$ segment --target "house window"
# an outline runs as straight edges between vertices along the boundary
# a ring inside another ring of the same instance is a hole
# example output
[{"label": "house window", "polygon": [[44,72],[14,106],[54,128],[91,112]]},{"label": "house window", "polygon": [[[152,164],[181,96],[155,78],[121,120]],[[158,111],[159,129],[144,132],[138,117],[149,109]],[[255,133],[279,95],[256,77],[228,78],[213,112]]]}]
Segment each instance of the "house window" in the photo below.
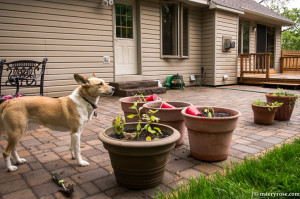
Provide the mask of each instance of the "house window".
[{"label": "house window", "polygon": [[189,57],[189,26],[188,22],[189,16],[189,9],[184,4],[178,3],[171,3],[162,3],[162,57]]},{"label": "house window", "polygon": [[132,9],[133,11],[132,5],[123,4],[117,3],[115,8],[116,22],[116,37],[119,38],[133,38],[133,14]]},{"label": "house window", "polygon": [[246,21],[240,21],[239,24],[239,33],[238,53],[241,54],[245,53],[249,53],[249,36],[250,23]]}]

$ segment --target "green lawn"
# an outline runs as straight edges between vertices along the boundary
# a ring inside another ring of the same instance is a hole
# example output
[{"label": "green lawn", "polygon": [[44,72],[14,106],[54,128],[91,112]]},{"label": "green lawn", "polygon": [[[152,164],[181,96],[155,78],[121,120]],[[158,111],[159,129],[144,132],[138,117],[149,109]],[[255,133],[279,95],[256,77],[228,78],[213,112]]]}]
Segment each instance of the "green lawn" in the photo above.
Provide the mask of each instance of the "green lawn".
[{"label": "green lawn", "polygon": [[[275,148],[267,153],[262,157],[247,159],[240,163],[226,168],[226,173],[224,176],[217,172],[214,177],[208,178],[201,176],[195,179],[191,179],[187,181],[187,185],[182,186],[178,189],[174,190],[168,194],[158,193],[156,194],[155,198],[178,198],[182,199],[193,198],[227,198],[225,199],[235,198],[239,199],[244,198],[291,198],[289,197],[280,196],[280,194],[289,194],[300,193],[300,139],[296,139],[295,141],[289,144],[284,144],[279,148]],[[258,194],[269,194],[269,197],[258,196]],[[276,196],[271,196],[270,193],[279,194]],[[294,198],[300,198],[298,197],[291,197]]]}]

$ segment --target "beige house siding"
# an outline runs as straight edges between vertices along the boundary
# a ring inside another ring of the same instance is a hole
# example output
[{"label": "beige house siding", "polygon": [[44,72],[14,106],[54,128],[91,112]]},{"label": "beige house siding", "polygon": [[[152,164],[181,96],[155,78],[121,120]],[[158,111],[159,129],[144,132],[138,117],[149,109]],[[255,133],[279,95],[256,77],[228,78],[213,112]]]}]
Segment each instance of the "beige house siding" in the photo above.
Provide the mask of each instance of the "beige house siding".
[{"label": "beige house siding", "polygon": [[215,80],[214,82],[215,76],[215,58],[214,60],[215,52],[215,11],[211,10],[206,9],[208,8],[203,8],[201,11],[201,32],[202,36],[201,45],[201,58],[202,56],[201,63],[201,67],[204,67],[206,71],[206,79],[205,84],[208,85],[215,85]]},{"label": "beige house siding", "polygon": [[[112,25],[112,7],[100,5],[101,1],[95,0],[84,1],[80,0],[70,0],[66,1],[52,0],[43,1],[29,0],[24,1],[22,0],[0,0],[0,59],[5,58],[8,62],[23,59],[29,59],[42,61],[44,57],[48,57],[48,62],[46,66],[45,85],[45,95],[52,96],[57,96],[68,95],[77,85],[73,77],[74,72],[89,75],[93,73],[107,81],[113,81],[114,74],[113,65],[113,48]],[[38,93],[37,89],[28,89],[22,88],[22,94]],[[103,56],[110,56],[111,60],[110,64],[103,64]],[[11,91],[5,91],[11,94]]]},{"label": "beige house siding", "polygon": [[[215,64],[216,70],[215,85],[236,84],[237,82],[237,52],[238,46],[232,48],[227,52],[222,52],[222,36],[228,36],[232,37],[232,41],[235,41],[237,45],[238,36],[238,15],[227,12],[221,11],[216,11],[216,41]],[[223,79],[223,75],[228,75],[229,79],[225,81]]]},{"label": "beige house siding", "polygon": [[161,9],[159,0],[141,0],[141,37],[142,67],[142,71],[143,79],[147,80],[160,79],[165,82],[167,76],[173,75],[177,73],[183,75],[185,83],[190,86],[189,74],[200,74],[201,64],[201,26],[200,22],[201,18],[201,8],[196,8],[190,7],[189,21],[190,55],[188,59],[171,58],[169,59],[165,58],[161,58],[161,20],[160,9]]},{"label": "beige house siding", "polygon": [[280,65],[281,49],[281,28],[280,26],[276,26],[275,43],[275,70],[278,74],[280,71]]}]

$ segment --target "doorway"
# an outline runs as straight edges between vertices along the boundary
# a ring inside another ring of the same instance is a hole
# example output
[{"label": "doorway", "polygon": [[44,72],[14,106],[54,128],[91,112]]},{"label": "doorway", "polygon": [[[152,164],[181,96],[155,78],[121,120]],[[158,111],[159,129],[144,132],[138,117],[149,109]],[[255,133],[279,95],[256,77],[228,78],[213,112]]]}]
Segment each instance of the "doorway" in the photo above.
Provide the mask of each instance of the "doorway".
[{"label": "doorway", "polygon": [[137,47],[137,39],[136,16],[136,0],[130,0],[122,1],[120,0],[115,2],[114,10],[115,20],[115,33],[114,37],[115,49],[115,75],[137,75],[138,73],[137,54],[138,56]]},{"label": "doorway", "polygon": [[[270,68],[273,69],[274,69],[274,63],[275,43],[275,28],[266,26],[266,25],[257,24],[257,30],[256,49],[256,53],[273,53],[271,54],[270,63]],[[257,59],[261,59],[259,61],[257,60],[257,63],[260,63],[259,66],[257,65],[257,69],[262,69],[263,66],[265,70],[265,65],[266,59],[261,56],[260,55]]]}]

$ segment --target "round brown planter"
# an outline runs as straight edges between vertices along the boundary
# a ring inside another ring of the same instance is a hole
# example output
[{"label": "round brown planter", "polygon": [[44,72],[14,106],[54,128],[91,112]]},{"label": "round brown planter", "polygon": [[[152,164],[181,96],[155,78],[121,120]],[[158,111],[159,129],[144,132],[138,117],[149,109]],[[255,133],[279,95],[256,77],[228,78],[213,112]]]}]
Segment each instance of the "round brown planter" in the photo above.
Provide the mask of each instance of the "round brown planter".
[{"label": "round brown planter", "polygon": [[153,110],[158,110],[154,115],[159,118],[160,118],[159,123],[171,126],[179,131],[181,135],[179,140],[176,143],[176,145],[180,145],[183,144],[186,129],[183,116],[181,112],[183,108],[193,105],[191,103],[183,102],[167,101],[167,103],[172,105],[176,107],[176,108],[169,109],[171,108],[160,108],[162,103],[163,102],[159,102],[155,101],[156,102],[150,102],[143,105],[146,114],[150,109]]},{"label": "round brown planter", "polygon": [[297,100],[298,96],[274,96],[271,94],[267,94],[265,95],[268,103],[272,103],[276,101],[279,103],[283,103],[281,107],[279,107],[279,108],[275,115],[275,120],[285,121],[290,120],[294,107],[295,103]]},{"label": "round brown planter", "polygon": [[[175,145],[180,136],[179,132],[174,128],[160,124],[152,124],[153,127],[159,127],[164,132],[171,136],[158,140],[148,142],[144,141],[132,141],[115,139],[108,136],[109,134],[114,133],[114,128],[110,127],[103,132],[99,134],[99,138],[103,143],[105,148],[108,150],[115,176],[118,183],[122,186],[132,189],[143,189],[155,187],[161,183],[164,175],[164,171],[168,161],[170,152]],[[128,128],[136,128],[137,123],[128,123],[123,127]]]},{"label": "round brown planter", "polygon": [[[129,97],[124,97],[118,100],[121,102],[121,107],[124,113],[126,123],[133,122],[138,122],[138,117],[131,118],[127,118],[128,115],[132,114],[136,114],[136,110],[132,109],[129,108],[132,106],[133,106],[135,101],[140,100],[142,101],[140,102],[138,102],[137,107],[138,108],[142,107],[145,103],[148,103],[148,101],[144,101],[143,98],[144,97],[136,96],[133,96]],[[144,109],[141,110],[141,115],[145,113]],[[150,96],[144,96],[145,99]],[[161,100],[160,97],[159,100]]]},{"label": "round brown planter", "polygon": [[279,107],[272,107],[274,108],[269,110],[269,107],[267,106],[259,106],[251,104],[252,105],[252,109],[254,114],[254,122],[258,124],[262,124],[267,125],[273,124],[274,120],[275,114],[278,110]]},{"label": "round brown planter", "polygon": [[[186,114],[186,108],[181,111],[184,117],[185,124],[188,130],[189,141],[191,154],[194,157],[200,160],[211,161],[220,161],[226,159],[228,156],[233,132],[237,126],[238,118],[241,114],[239,111],[234,110],[225,108],[213,107],[215,112],[224,112],[234,114],[230,117],[221,117],[213,118],[194,116]],[[196,108],[200,111],[204,109],[204,107],[199,107]]]}]

